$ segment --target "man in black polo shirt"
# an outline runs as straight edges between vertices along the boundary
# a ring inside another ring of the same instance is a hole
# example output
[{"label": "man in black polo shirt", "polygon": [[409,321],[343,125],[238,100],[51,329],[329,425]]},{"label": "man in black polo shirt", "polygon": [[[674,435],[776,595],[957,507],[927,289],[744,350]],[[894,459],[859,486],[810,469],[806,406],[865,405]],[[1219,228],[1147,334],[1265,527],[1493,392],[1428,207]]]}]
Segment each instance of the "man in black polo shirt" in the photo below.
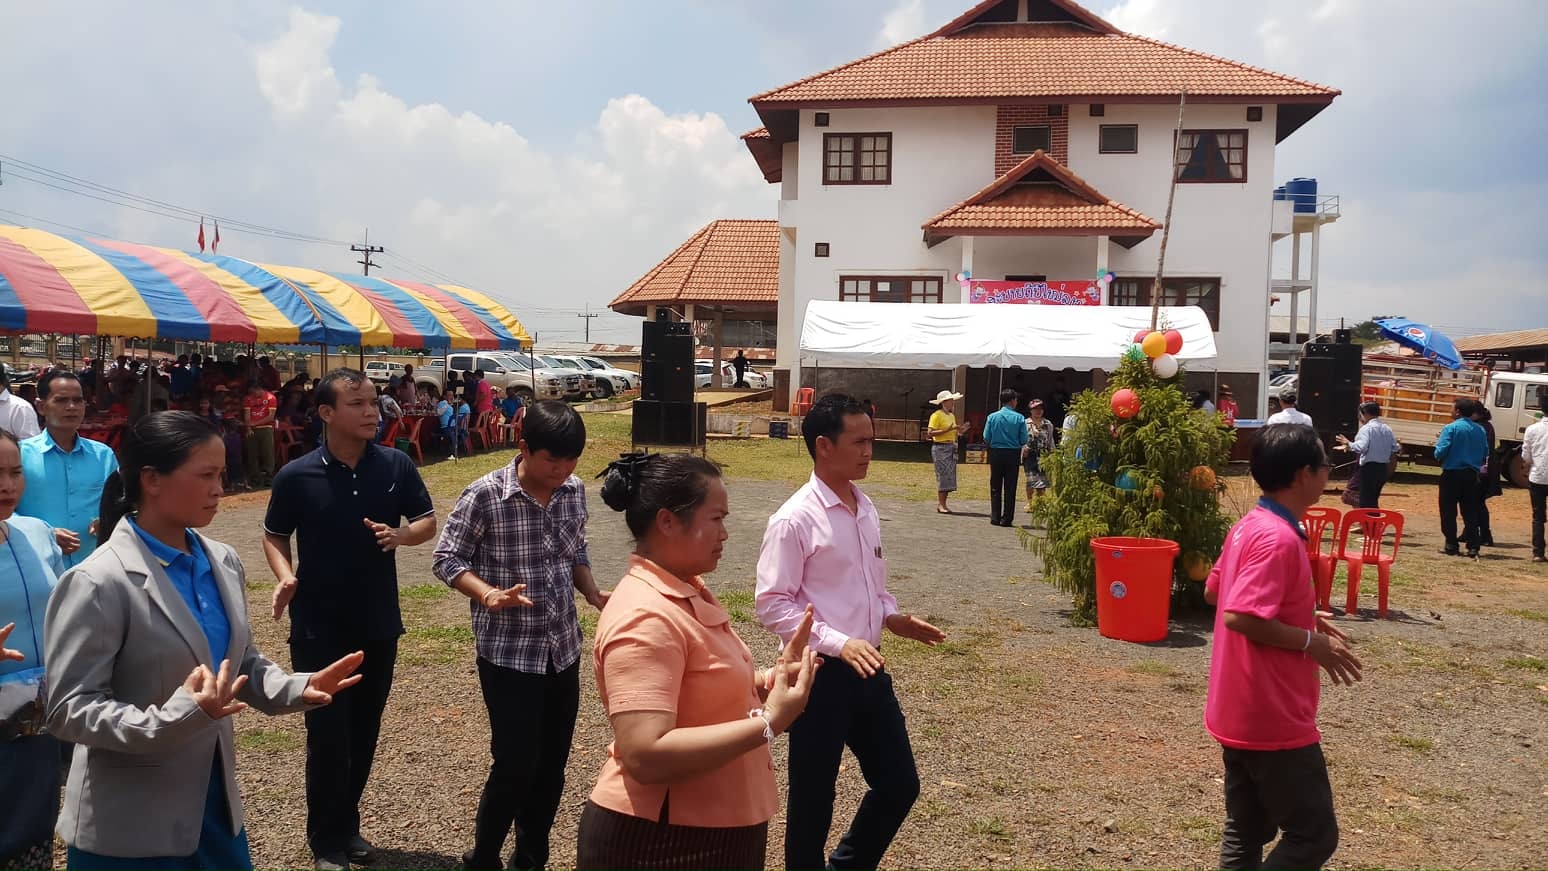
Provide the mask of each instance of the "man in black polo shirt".
[{"label": "man in black polo shirt", "polygon": [[[325,445],[284,466],[274,479],[265,524],[265,556],[277,580],[272,611],[277,621],[290,605],[292,666],[301,671],[359,649],[365,652],[361,682],[331,705],[307,712],[307,837],[319,868],[333,869],[370,861],[372,848],[360,835],[358,807],[371,769],[383,712],[390,691],[399,635],[403,634],[394,551],[397,547],[421,544],[436,536],[436,521],[430,496],[412,460],[402,452],[374,444],[379,414],[373,385],[358,370],[337,369],[327,374],[316,387],[316,410],[325,427]],[[292,561],[290,535],[298,537],[299,565]]]}]

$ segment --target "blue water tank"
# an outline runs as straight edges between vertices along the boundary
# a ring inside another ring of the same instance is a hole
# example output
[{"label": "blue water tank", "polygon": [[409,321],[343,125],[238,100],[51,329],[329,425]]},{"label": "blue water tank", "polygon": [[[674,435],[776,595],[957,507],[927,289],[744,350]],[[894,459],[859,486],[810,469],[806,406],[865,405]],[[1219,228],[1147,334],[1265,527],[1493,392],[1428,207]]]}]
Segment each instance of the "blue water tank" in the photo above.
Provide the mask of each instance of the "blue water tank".
[{"label": "blue water tank", "polygon": [[1280,186],[1275,188],[1273,194],[1273,201],[1279,201],[1288,200],[1289,197],[1285,186]]},{"label": "blue water tank", "polygon": [[1313,214],[1317,211],[1317,180],[1313,178],[1293,178],[1284,186],[1289,197],[1294,203],[1294,213]]}]

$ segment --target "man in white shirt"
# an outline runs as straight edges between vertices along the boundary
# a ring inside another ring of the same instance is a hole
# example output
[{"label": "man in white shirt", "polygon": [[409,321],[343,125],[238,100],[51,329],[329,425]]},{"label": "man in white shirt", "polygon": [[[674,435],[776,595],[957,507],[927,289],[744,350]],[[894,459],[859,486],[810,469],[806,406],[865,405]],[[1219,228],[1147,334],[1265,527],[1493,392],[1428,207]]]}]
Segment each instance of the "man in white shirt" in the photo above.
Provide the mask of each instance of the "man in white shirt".
[{"label": "man in white shirt", "polygon": [[0,365],[0,427],[8,431],[19,440],[28,438],[42,432],[37,411],[32,404],[9,391],[10,375],[7,367]]},{"label": "man in white shirt", "polygon": [[1286,424],[1297,424],[1314,428],[1313,421],[1310,416],[1298,410],[1296,406],[1297,396],[1293,391],[1287,391],[1280,396],[1282,410],[1272,415],[1266,420],[1265,425]]},{"label": "man in white shirt", "polygon": [[[1548,563],[1548,558],[1545,554],[1545,522],[1548,518],[1548,417],[1543,417],[1527,428],[1524,434],[1521,455],[1528,471],[1529,493],[1532,511],[1532,563]],[[1540,398],[1540,407],[1548,413],[1548,395]]]}]

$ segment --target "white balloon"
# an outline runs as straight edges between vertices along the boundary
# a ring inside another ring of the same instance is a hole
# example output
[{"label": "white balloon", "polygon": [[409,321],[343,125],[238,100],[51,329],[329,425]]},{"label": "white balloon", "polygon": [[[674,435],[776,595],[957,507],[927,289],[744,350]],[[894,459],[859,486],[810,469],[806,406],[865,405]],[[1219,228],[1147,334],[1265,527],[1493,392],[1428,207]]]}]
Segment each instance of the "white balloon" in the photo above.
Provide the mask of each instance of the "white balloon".
[{"label": "white balloon", "polygon": [[1164,354],[1152,360],[1153,372],[1161,379],[1169,379],[1175,376],[1179,369],[1178,359],[1170,354]]}]

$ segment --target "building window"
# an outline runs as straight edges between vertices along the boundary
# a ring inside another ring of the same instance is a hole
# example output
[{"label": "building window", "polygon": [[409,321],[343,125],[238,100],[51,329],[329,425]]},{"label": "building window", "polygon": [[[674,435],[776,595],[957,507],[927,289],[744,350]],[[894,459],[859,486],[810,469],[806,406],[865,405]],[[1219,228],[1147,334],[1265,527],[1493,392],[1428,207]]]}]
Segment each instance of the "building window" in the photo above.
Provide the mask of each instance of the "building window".
[{"label": "building window", "polygon": [[1137,153],[1138,145],[1138,131],[1137,125],[1101,125],[1099,129],[1099,152],[1106,154],[1132,154]]},{"label": "building window", "polygon": [[1101,117],[1105,116],[1105,104],[1090,104],[1089,109],[1089,115],[1092,117]]},{"label": "building window", "polygon": [[942,303],[943,280],[939,277],[894,276],[840,276],[840,301],[904,303]]},{"label": "building window", "polygon": [[824,134],[825,161],[824,166],[824,180],[826,184],[891,184],[891,133],[857,133],[853,134]]},{"label": "building window", "polygon": [[1012,154],[1030,154],[1037,150],[1051,152],[1051,125],[1027,125],[1013,127]]},{"label": "building window", "polygon": [[814,244],[814,256],[820,258],[825,258],[830,256],[830,243],[824,242],[818,242]]},{"label": "building window", "polygon": [[817,112],[814,116],[814,126],[819,127],[825,127],[829,126],[830,120],[830,113],[826,112]]},{"label": "building window", "polygon": [[[1163,278],[1161,304],[1165,306],[1197,306],[1204,310],[1214,330],[1219,331],[1220,282],[1219,278]],[[1117,306],[1151,306],[1152,278],[1124,278],[1120,277],[1112,283],[1110,293],[1110,304]]]},{"label": "building window", "polygon": [[1176,158],[1177,181],[1207,183],[1214,182],[1239,183],[1247,181],[1247,130],[1183,130],[1177,141]]},{"label": "building window", "polygon": [[1248,122],[1261,122],[1263,119],[1263,106],[1248,106],[1246,116]]}]

